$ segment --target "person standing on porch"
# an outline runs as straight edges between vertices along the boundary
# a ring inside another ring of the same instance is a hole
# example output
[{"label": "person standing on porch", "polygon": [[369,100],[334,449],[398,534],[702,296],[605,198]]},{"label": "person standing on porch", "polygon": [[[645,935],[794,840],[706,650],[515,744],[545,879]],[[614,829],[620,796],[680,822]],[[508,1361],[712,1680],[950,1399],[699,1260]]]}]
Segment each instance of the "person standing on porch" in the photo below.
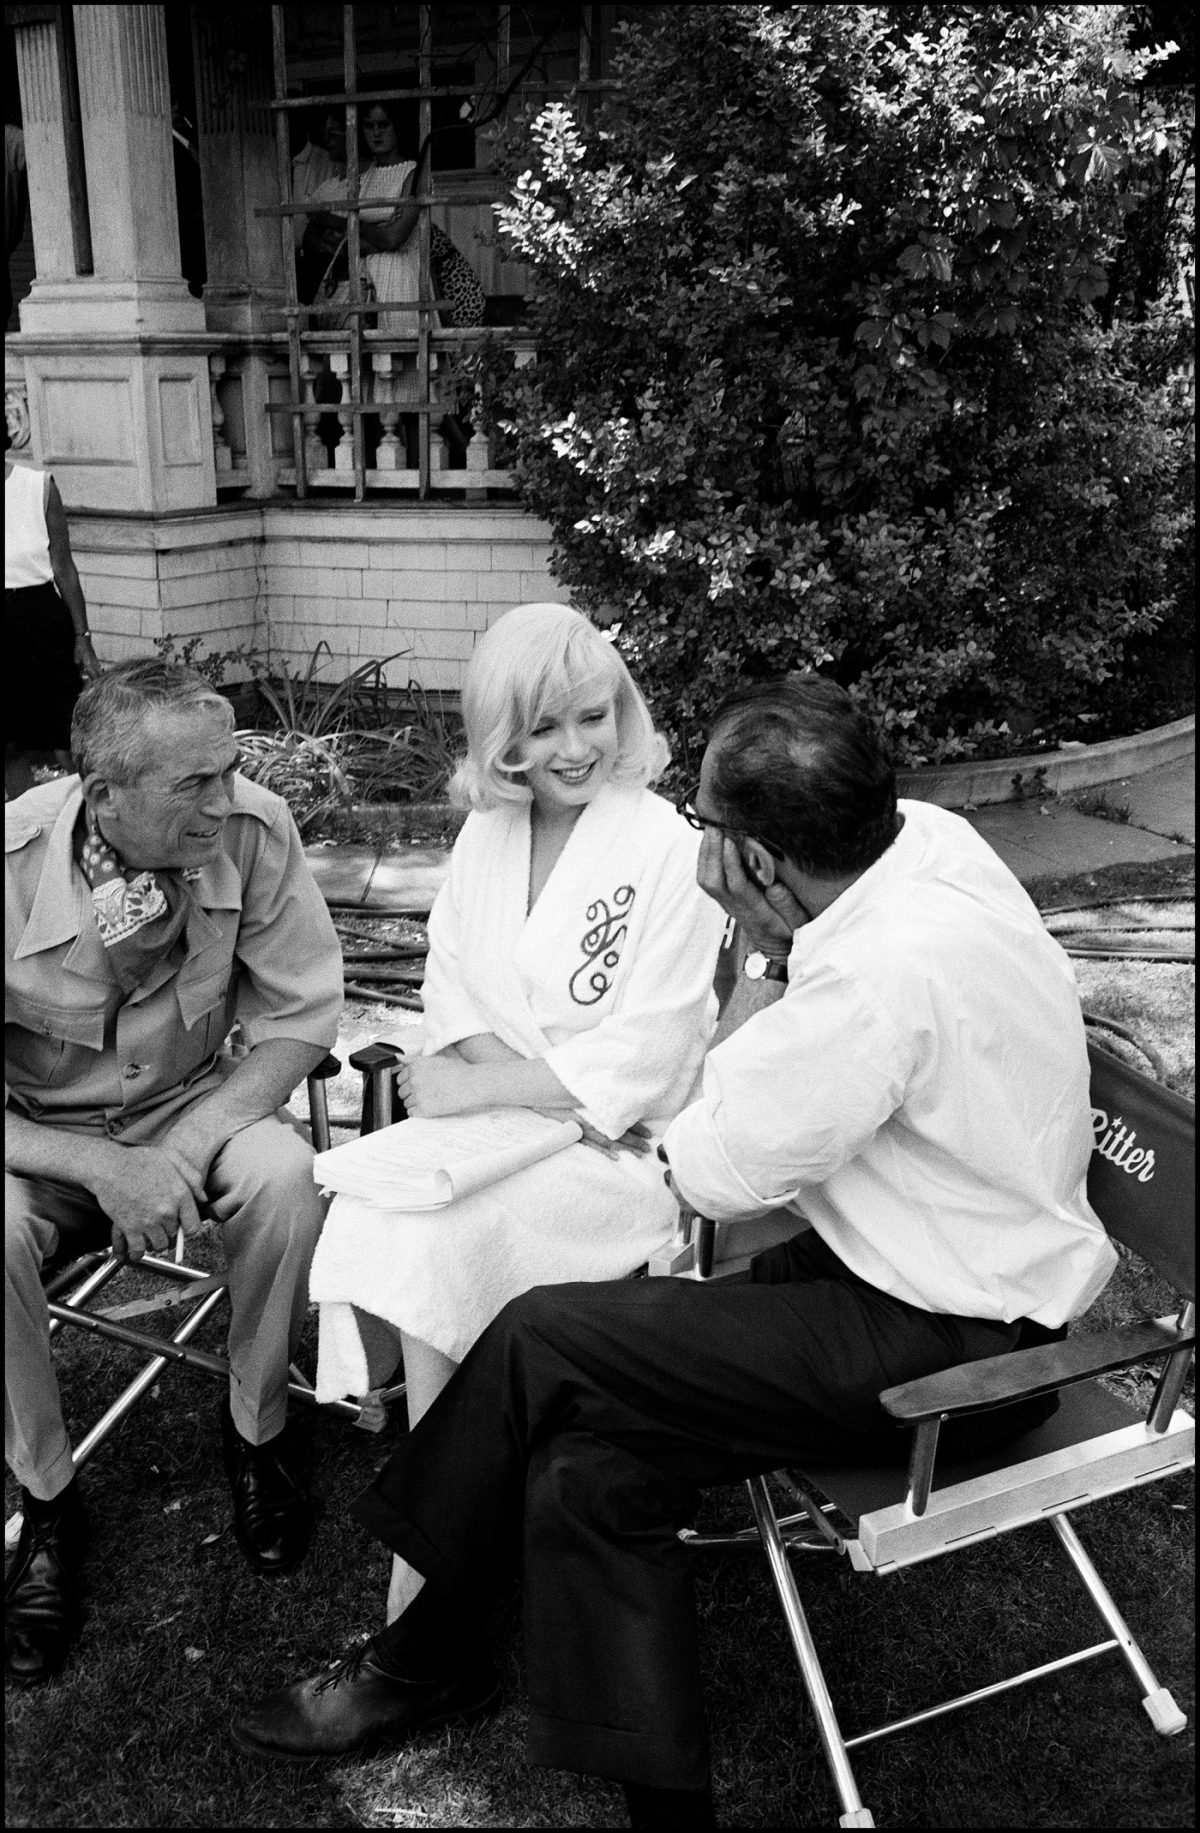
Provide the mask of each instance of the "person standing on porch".
[{"label": "person standing on porch", "polygon": [[72,554],[67,520],[58,488],[50,473],[5,458],[6,677],[5,682],[5,800],[21,794],[33,785],[33,759],[38,755],[65,771],[70,769],[69,743],[72,710],[84,683],[102,672],[88,629],[86,604]]}]

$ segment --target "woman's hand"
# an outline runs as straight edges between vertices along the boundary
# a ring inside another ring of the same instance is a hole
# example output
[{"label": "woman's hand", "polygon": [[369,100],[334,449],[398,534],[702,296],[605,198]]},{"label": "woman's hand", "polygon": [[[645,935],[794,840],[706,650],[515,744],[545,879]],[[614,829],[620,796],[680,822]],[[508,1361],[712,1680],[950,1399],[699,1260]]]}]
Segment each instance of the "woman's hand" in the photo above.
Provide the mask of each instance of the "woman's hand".
[{"label": "woman's hand", "polygon": [[445,1052],[430,1057],[408,1059],[396,1070],[396,1090],[410,1117],[440,1117],[469,1111],[473,1108],[489,1105],[486,1099],[479,1099],[473,1065]]},{"label": "woman's hand", "polygon": [[96,655],[89,632],[77,633],[74,648],[74,660],[86,681],[91,681],[99,677],[103,672],[103,666]]},{"label": "woman's hand", "polygon": [[637,1156],[645,1156],[653,1150],[650,1130],[642,1123],[635,1123],[617,1138],[610,1138],[584,1120],[578,1112],[546,1107],[533,1110],[557,1121],[571,1120],[581,1129],[582,1137],[579,1143],[599,1152],[614,1162],[623,1151]]},{"label": "woman's hand", "polygon": [[[595,1135],[616,1152],[626,1151],[636,1156],[648,1156],[653,1149],[650,1129],[642,1123],[635,1123],[616,1139],[608,1140],[604,1135]],[[585,1139],[591,1129],[585,1129]]]}]

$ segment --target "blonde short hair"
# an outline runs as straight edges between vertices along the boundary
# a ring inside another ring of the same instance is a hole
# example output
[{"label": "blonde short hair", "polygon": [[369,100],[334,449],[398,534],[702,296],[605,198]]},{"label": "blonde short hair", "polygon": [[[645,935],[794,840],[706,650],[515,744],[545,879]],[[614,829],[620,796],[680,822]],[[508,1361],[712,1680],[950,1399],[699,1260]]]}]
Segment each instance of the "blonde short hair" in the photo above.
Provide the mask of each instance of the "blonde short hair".
[{"label": "blonde short hair", "polygon": [[580,691],[595,685],[613,693],[619,746],[611,781],[642,786],[658,779],[670,760],[666,742],[655,730],[648,707],[614,644],[577,611],[556,602],[520,605],[502,616],[480,639],[467,667],[463,692],[463,714],[468,750],[452,781],[449,792],[456,803],[482,811],[532,799],[515,750],[545,715],[554,713]]}]

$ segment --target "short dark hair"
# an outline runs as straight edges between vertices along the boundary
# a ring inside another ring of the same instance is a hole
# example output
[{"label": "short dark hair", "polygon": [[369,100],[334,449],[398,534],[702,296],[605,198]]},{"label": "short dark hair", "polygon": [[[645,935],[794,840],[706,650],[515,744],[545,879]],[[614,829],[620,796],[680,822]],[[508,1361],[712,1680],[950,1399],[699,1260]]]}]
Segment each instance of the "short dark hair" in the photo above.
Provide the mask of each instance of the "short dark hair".
[{"label": "short dark hair", "polygon": [[107,670],[84,688],[74,706],[70,737],[72,761],[81,779],[95,772],[124,787],[136,781],[146,764],[148,715],[159,709],[209,708],[226,713],[233,728],[232,706],[197,670],[156,656],[122,663]]},{"label": "short dark hair", "polygon": [[839,685],[815,674],[798,674],[740,689],[717,708],[712,729],[713,763],[711,782],[719,813],[730,815],[730,824],[778,846],[799,868],[817,877],[830,878],[864,870],[885,852],[896,832],[896,786],[894,768],[880,735]]}]

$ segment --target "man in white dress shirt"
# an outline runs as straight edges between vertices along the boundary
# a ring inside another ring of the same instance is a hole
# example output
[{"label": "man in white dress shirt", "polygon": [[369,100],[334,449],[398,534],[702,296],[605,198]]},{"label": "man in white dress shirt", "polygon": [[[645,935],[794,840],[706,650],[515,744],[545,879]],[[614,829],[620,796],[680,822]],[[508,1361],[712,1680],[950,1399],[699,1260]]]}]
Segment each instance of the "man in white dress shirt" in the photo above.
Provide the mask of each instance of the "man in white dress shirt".
[{"label": "man in white dress shirt", "polygon": [[[1084,1188],[1092,1141],[1083,1025],[1071,967],[1016,880],[960,817],[896,798],[894,774],[878,737],[839,688],[816,677],[794,677],[735,695],[718,713],[699,784],[683,811],[704,830],[699,881],[738,920],[752,950],[705,1069],[702,1097],[670,1124],[663,1145],[677,1191],[701,1213],[731,1223],[775,1209],[795,1212],[797,1234],[755,1260],[744,1281],[645,1280],[539,1288],[510,1303],[478,1342],[443,1395],[354,1506],[356,1516],[427,1578],[424,1588],[396,1623],[332,1671],[279,1690],[237,1724],[239,1747],[270,1757],[338,1756],[395,1741],[420,1726],[486,1712],[498,1695],[479,1625],[503,1569],[523,1561],[531,1759],[623,1781],[634,1826],[714,1825],[688,1556],[676,1535],[692,1518],[700,1490],[795,1462],[876,1454],[889,1433],[877,1396],[889,1386],[1058,1334],[1097,1297],[1116,1259]],[[986,1415],[992,1437],[1031,1422]]]}]

